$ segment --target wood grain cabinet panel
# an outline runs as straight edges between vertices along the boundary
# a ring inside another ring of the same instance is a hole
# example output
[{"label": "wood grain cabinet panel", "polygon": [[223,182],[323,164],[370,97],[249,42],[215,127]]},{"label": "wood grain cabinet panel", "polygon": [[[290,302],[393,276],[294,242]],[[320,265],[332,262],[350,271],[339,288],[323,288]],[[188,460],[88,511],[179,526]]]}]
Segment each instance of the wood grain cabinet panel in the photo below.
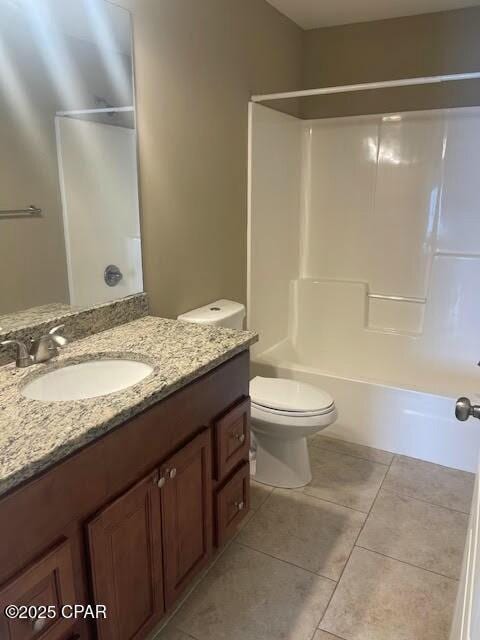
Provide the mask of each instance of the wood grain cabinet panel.
[{"label": "wood grain cabinet panel", "polygon": [[107,605],[107,618],[96,620],[99,640],[134,640],[145,637],[148,630],[154,625],[164,612],[162,568],[162,537],[159,492],[157,484],[158,476],[156,472],[148,476],[106,508],[88,524],[88,534],[94,595],[96,604]]},{"label": "wood grain cabinet panel", "polygon": [[216,546],[223,546],[233,534],[250,509],[250,466],[247,461],[236,471],[232,477],[216,494],[215,504],[216,524]]},{"label": "wood grain cabinet panel", "polygon": [[212,547],[212,492],[211,469],[211,438],[209,430],[205,430],[170,458],[160,469],[160,477],[163,484],[161,491],[164,561],[165,601],[168,609],[172,605],[197,572],[206,566],[211,555]]},{"label": "wood grain cabinet panel", "polygon": [[217,480],[222,480],[242,461],[249,460],[250,434],[250,398],[245,398],[214,423],[215,437],[216,459],[215,467]]},{"label": "wood grain cabinet panel", "polygon": [[[61,610],[64,605],[73,605],[76,601],[75,586],[70,543],[64,540],[32,564],[15,578],[0,588],[0,640],[35,640],[41,637],[42,640],[62,640],[74,626],[77,621],[60,617]],[[4,612],[7,605],[15,605],[19,607],[32,607],[29,613],[21,611],[25,618],[15,619],[8,619]],[[31,617],[33,610],[42,609],[52,605],[57,615],[53,618],[49,618],[46,611],[42,610],[37,618]]]}]

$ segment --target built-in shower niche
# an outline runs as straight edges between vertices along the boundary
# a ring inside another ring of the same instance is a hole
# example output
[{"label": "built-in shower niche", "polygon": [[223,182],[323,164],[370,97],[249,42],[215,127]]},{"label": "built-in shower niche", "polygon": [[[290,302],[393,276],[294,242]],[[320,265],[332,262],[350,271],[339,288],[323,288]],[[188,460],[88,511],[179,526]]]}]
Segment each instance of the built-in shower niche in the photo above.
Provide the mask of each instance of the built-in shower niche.
[{"label": "built-in shower niche", "polygon": [[422,334],[424,323],[426,300],[413,298],[408,299],[392,296],[385,296],[367,293],[367,310],[366,327],[373,331],[380,331],[396,333],[401,333],[414,336]]}]

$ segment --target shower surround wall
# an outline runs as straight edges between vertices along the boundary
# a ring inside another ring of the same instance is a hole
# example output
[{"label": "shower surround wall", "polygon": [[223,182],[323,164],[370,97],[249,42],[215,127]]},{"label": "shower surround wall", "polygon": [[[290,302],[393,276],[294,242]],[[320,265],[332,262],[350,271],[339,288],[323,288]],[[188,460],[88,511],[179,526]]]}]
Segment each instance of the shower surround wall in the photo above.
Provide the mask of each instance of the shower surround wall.
[{"label": "shower surround wall", "polygon": [[480,160],[480,109],[473,108],[303,121],[252,103],[250,110],[250,175],[249,326],[259,330],[262,338],[254,353],[257,371],[310,381],[332,392],[340,409],[340,418],[330,434],[463,469],[475,470],[480,439],[474,424],[455,422],[453,415],[455,397],[480,391],[480,371],[476,365],[480,355],[480,297],[476,292],[480,277],[480,191],[478,183]]}]

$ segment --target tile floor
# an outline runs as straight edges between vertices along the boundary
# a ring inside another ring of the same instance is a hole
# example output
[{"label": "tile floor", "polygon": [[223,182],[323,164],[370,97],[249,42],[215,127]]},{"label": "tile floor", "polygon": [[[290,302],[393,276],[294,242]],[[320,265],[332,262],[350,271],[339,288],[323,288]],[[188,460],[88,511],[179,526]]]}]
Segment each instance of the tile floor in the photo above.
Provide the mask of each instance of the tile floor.
[{"label": "tile floor", "polygon": [[219,556],[166,626],[154,637],[158,640],[447,640],[457,589],[474,480],[473,475],[424,462],[316,435],[310,442],[313,478],[310,486],[294,491],[274,489],[252,482],[251,510],[236,537]]}]

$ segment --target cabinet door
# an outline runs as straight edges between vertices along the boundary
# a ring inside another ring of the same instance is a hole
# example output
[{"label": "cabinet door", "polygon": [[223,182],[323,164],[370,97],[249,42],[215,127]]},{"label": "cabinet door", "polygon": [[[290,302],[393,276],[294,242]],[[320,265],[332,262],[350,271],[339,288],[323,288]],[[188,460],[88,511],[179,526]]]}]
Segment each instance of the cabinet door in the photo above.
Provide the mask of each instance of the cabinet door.
[{"label": "cabinet door", "polygon": [[206,430],[169,459],[160,470],[160,484],[164,483],[161,491],[164,561],[164,582],[166,607],[170,607],[194,575],[206,565],[210,556],[212,547],[212,524],[211,443],[210,431]]},{"label": "cabinet door", "polygon": [[96,604],[107,605],[107,618],[97,620],[98,635],[101,640],[130,640],[143,637],[149,628],[155,624],[164,611],[163,597],[161,526],[159,492],[157,485],[158,473],[150,475],[102,511],[88,526],[92,578]]}]

